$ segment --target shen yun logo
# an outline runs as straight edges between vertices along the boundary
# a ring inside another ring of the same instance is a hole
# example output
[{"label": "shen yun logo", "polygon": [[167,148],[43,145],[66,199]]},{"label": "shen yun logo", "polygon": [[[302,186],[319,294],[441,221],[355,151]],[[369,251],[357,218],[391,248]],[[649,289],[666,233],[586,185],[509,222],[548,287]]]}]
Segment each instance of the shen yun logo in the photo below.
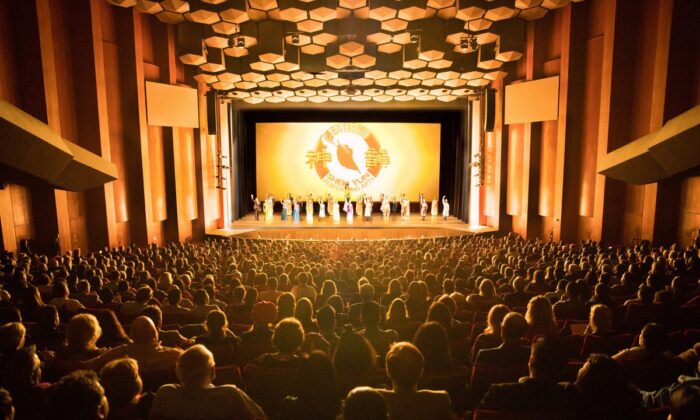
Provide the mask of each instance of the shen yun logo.
[{"label": "shen yun logo", "polygon": [[346,182],[350,191],[358,191],[372,184],[379,174],[382,168],[390,165],[390,157],[387,150],[381,148],[379,143],[369,129],[360,124],[354,123],[340,123],[331,127],[322,134],[318,140],[315,149],[306,153],[307,163],[329,187],[339,191],[345,191]]}]

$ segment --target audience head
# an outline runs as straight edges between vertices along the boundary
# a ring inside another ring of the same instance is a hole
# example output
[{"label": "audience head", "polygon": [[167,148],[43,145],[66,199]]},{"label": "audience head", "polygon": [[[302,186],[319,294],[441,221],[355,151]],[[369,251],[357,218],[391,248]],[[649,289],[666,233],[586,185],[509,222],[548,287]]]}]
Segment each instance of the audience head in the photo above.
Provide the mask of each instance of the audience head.
[{"label": "audience head", "polygon": [[215,374],[215,364],[213,355],[207,348],[200,344],[198,344],[189,348],[180,355],[176,365],[176,374],[181,384],[184,388],[201,389],[208,387],[214,378]]},{"label": "audience head", "polygon": [[100,371],[100,380],[105,392],[110,407],[112,411],[128,406],[136,401],[142,390],[143,384],[139,374],[138,365],[135,359],[128,358],[123,358],[110,361]]},{"label": "audience head", "polygon": [[528,365],[531,377],[552,380],[558,380],[566,365],[566,359],[561,350],[554,341],[546,339],[540,339],[531,345],[531,353]]},{"label": "audience head", "polygon": [[293,317],[295,312],[295,308],[296,304],[294,296],[290,293],[283,293],[278,297],[276,302],[277,306],[278,317],[286,318],[289,317]]},{"label": "audience head", "polygon": [[152,298],[153,296],[153,291],[150,287],[146,286],[142,286],[136,291],[135,298],[136,302],[146,305]]},{"label": "audience head", "polygon": [[399,342],[393,344],[386,356],[386,365],[387,373],[393,384],[395,390],[414,390],[422,373],[424,364],[424,357],[415,345],[407,342]]},{"label": "audience head", "polygon": [[96,349],[96,344],[102,333],[101,327],[96,317],[91,314],[84,313],[73,316],[69,322],[66,331],[66,340],[69,351],[74,352],[81,352],[90,351]]},{"label": "audience head", "polygon": [[361,318],[363,325],[367,328],[377,328],[379,324],[380,320],[380,308],[378,303],[370,300],[362,303],[361,314]]},{"label": "audience head", "polygon": [[668,341],[668,333],[666,329],[663,325],[656,323],[649,323],[644,326],[641,332],[639,342],[641,347],[642,347],[652,354],[657,354],[661,353],[667,349]]},{"label": "audience head", "polygon": [[0,354],[6,354],[14,352],[23,347],[25,343],[26,329],[24,325],[20,322],[11,322],[0,326]]},{"label": "audience head", "polygon": [[282,354],[291,355],[295,354],[301,346],[304,340],[304,330],[302,324],[297,319],[289,317],[279,321],[275,327],[272,337],[272,342],[275,348]]},{"label": "audience head", "polygon": [[80,370],[67,375],[60,379],[53,389],[48,401],[48,418],[54,420],[89,420],[106,419],[109,412],[109,405],[103,389],[96,374],[92,371]]},{"label": "audience head", "polygon": [[352,389],[348,394],[345,400],[343,408],[343,420],[387,420],[388,417],[386,404],[381,394],[373,388],[364,386]]},{"label": "audience head", "polygon": [[694,420],[700,417],[700,386],[696,383],[683,383],[672,393],[670,401],[670,411],[669,420]]},{"label": "audience head", "polygon": [[589,323],[593,334],[603,334],[612,332],[613,322],[613,315],[612,311],[608,306],[601,304],[597,304],[591,307],[590,314]]},{"label": "audience head", "polygon": [[158,343],[159,333],[152,319],[143,315],[136,318],[130,325],[130,337],[135,344],[140,345],[153,345]]},{"label": "audience head", "polygon": [[400,323],[408,321],[408,317],[406,305],[404,301],[399,298],[395,298],[391,303],[387,315],[387,321],[389,322]]},{"label": "audience head", "polygon": [[336,313],[334,309],[330,305],[325,305],[318,310],[317,317],[317,323],[320,331],[334,331],[336,326]]},{"label": "audience head", "polygon": [[296,304],[295,312],[294,317],[300,321],[303,325],[307,325],[313,323],[313,306],[310,300],[304,297],[298,300]]},{"label": "audience head", "polygon": [[501,337],[505,343],[511,343],[520,342],[521,338],[526,334],[528,327],[526,319],[520,314],[516,312],[510,312],[504,317],[500,327]]},{"label": "audience head", "polygon": [[228,327],[228,321],[226,315],[223,311],[219,310],[211,310],[207,315],[205,323],[207,331],[210,335],[220,337],[224,336]]},{"label": "audience head", "polygon": [[427,321],[434,321],[440,323],[446,331],[450,331],[452,328],[452,316],[447,306],[440,302],[433,302],[429,308],[427,316]]},{"label": "audience head", "polygon": [[267,301],[262,301],[256,303],[253,307],[251,314],[252,319],[255,325],[262,326],[268,326],[273,323],[277,317],[277,308],[275,304],[271,302]]},{"label": "audience head", "polygon": [[333,359],[336,370],[339,374],[364,374],[373,372],[376,368],[377,356],[375,351],[371,344],[361,335],[353,331],[352,326],[348,324],[341,335]]},{"label": "audience head", "polygon": [[426,369],[431,371],[438,370],[449,370],[452,366],[452,362],[450,354],[450,344],[447,333],[441,324],[433,321],[429,321],[420,326],[413,338],[412,342],[417,347],[424,357]]},{"label": "audience head", "polygon": [[15,415],[15,411],[12,398],[9,392],[3,388],[0,388],[0,420],[13,420]]},{"label": "audience head", "polygon": [[633,418],[638,412],[638,397],[630,387],[626,373],[620,364],[607,355],[599,354],[592,354],[578,373],[577,378],[573,384],[582,399],[582,408],[587,411],[587,418],[596,418],[600,417],[611,418]]},{"label": "audience head", "polygon": [[486,333],[493,334],[500,337],[501,333],[501,324],[504,318],[509,312],[508,306],[502,304],[499,304],[492,306],[488,313],[487,320],[487,326],[485,330]]},{"label": "audience head", "polygon": [[554,316],[551,302],[546,298],[542,295],[534,297],[529,301],[525,317],[530,328],[538,333],[543,330],[547,330],[550,326],[555,325]]}]

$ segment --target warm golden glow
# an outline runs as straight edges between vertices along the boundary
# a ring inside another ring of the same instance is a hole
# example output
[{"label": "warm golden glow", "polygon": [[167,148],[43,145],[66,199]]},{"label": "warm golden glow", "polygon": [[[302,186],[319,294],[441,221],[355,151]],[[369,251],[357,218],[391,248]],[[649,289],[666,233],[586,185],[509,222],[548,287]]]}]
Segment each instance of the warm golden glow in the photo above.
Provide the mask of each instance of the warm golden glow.
[{"label": "warm golden glow", "polygon": [[338,198],[343,198],[343,187],[333,189],[331,180],[354,180],[353,186],[357,185],[353,198],[361,191],[369,194],[377,201],[381,192],[393,197],[405,192],[414,202],[422,191],[429,198],[438,197],[440,158],[440,124],[416,123],[257,123],[256,128],[256,163],[257,193],[261,197],[271,192],[277,200],[287,193],[298,195],[334,193]]}]

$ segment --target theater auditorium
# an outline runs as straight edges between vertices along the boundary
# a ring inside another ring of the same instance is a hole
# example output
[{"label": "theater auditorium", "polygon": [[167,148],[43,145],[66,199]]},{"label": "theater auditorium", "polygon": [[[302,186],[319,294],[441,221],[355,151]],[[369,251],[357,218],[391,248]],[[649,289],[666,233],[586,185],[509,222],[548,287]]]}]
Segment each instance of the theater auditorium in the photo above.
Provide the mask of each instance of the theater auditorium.
[{"label": "theater auditorium", "polygon": [[700,420],[700,0],[6,0],[0,2],[0,420],[540,420]]}]

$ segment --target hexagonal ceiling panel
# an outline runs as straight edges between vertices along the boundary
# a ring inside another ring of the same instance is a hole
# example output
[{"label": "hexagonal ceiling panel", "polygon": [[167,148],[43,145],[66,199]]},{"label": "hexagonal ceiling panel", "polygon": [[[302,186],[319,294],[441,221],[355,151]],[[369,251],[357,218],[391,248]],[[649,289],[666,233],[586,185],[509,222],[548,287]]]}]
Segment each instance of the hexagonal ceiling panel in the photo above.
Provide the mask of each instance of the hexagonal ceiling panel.
[{"label": "hexagonal ceiling panel", "polygon": [[142,13],[152,14],[163,23],[177,25],[178,55],[182,63],[191,68],[192,77],[233,100],[256,104],[287,102],[309,102],[318,104],[327,102],[454,101],[505,77],[523,55],[525,47],[525,22],[542,18],[551,11],[569,5],[569,0],[298,0],[105,0],[116,6],[135,9]]}]

